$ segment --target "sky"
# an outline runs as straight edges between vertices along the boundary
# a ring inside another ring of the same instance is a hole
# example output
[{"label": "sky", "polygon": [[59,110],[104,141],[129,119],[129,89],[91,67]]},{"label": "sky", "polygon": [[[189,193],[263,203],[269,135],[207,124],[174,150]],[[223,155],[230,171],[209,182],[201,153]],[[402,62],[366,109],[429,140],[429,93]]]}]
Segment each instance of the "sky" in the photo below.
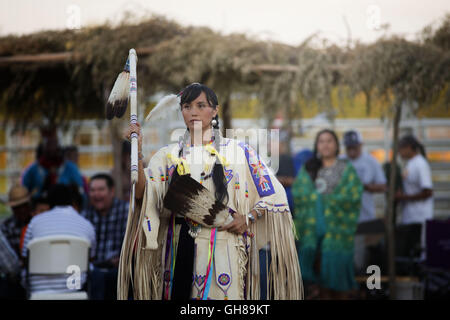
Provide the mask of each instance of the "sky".
[{"label": "sky", "polygon": [[280,41],[292,45],[298,45],[309,36],[316,33],[337,43],[343,43],[351,34],[351,39],[370,43],[375,40],[384,32],[381,27],[385,24],[389,24],[388,34],[400,35],[413,40],[419,30],[430,24],[437,26],[446,13],[450,13],[450,0],[444,0],[311,0],[220,0],[132,0],[128,1],[120,0],[0,0],[0,36],[11,34],[25,34],[43,30],[73,28],[102,24],[106,21],[117,22],[123,17],[123,11],[130,11],[136,19],[153,14],[163,15],[183,25],[207,26],[224,34],[236,32],[243,33],[255,39]]}]

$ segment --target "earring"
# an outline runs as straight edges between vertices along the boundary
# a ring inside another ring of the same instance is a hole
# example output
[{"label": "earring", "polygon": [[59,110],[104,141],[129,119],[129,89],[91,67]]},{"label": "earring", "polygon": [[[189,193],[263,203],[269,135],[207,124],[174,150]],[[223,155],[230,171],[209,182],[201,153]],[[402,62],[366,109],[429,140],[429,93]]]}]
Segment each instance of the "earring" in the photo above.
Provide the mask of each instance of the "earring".
[{"label": "earring", "polygon": [[216,127],[217,123],[217,120],[215,119],[214,118],[211,122],[212,126],[215,127]]}]

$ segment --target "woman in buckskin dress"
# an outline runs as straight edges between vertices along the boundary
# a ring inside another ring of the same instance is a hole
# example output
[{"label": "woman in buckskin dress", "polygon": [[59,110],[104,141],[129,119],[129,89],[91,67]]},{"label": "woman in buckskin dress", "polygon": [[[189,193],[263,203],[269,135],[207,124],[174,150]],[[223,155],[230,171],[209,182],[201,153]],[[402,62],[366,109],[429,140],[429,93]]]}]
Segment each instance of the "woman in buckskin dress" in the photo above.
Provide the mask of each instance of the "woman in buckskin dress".
[{"label": "woman in buckskin dress", "polygon": [[[220,134],[218,120],[219,103],[215,93],[204,85],[195,83],[186,87],[178,96],[178,103],[186,125],[186,132],[179,142],[167,145],[154,154],[146,168],[142,164],[143,155],[139,152],[139,182],[136,186],[136,210],[130,213],[119,266],[118,299],[127,299],[131,287],[134,299],[164,299],[168,300],[209,299],[260,299],[260,281],[259,248],[270,245],[270,268],[267,273],[268,299],[303,299],[302,281],[294,239],[295,231],[284,189],[253,148],[242,142],[224,137]],[[142,151],[142,138],[139,124],[131,125],[126,135],[138,134],[138,150]]]}]

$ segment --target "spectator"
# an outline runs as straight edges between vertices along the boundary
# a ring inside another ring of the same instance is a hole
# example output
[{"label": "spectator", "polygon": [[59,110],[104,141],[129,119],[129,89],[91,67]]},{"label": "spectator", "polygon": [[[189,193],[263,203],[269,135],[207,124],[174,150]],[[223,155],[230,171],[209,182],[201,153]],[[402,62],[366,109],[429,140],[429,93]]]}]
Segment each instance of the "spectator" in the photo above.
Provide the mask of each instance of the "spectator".
[{"label": "spectator", "polygon": [[[47,198],[46,195],[32,200],[32,207],[31,218],[43,212],[50,210],[50,206]],[[22,228],[20,239],[20,251],[18,252],[22,252],[23,248],[24,240],[27,228],[28,228],[28,224]]]},{"label": "spectator", "polygon": [[33,217],[43,212],[50,210],[50,206],[47,195],[45,194],[38,198],[33,199],[32,202],[32,214],[31,212],[32,217]]},{"label": "spectator", "polygon": [[78,166],[79,155],[78,151],[78,147],[74,145],[71,145],[64,148],[64,158],[66,161],[70,161],[77,165]]},{"label": "spectator", "polygon": [[18,272],[20,267],[20,263],[19,259],[17,255],[10,245],[8,241],[0,230],[0,274],[5,275],[12,275]]},{"label": "spectator", "polygon": [[347,298],[349,292],[357,287],[354,276],[353,255],[354,239],[361,203],[362,185],[353,166],[346,160],[338,159],[339,151],[339,142],[335,133],[330,130],[322,130],[316,136],[313,155],[302,168],[293,185],[292,190],[295,206],[295,215],[294,222],[299,236],[298,251],[303,279],[306,285],[307,298],[342,299]]},{"label": "spectator", "polygon": [[65,161],[63,157],[62,150],[58,143],[55,129],[47,132],[43,132],[44,139],[43,144],[42,151],[37,152],[40,156],[31,166],[27,168],[23,175],[23,185],[27,187],[33,198],[40,197],[52,184],[60,183],[68,185],[73,183],[79,186],[81,192],[83,189],[83,180],[77,166],[71,161]]},{"label": "spectator", "polygon": [[[20,280],[19,281],[20,268],[20,262],[18,257],[16,253],[12,248],[4,235],[0,229],[0,299],[13,298],[23,298],[24,294],[23,289],[19,286]],[[21,290],[21,294],[16,291]]]},{"label": "spectator", "polygon": [[[78,169],[79,167],[79,156],[78,147],[74,145],[71,145],[64,148],[64,157],[65,161],[69,161],[76,165]],[[86,176],[82,175],[83,186],[82,187],[82,192],[80,189],[80,193],[83,199],[82,208],[84,208],[84,205],[87,204],[88,184],[88,180]]]},{"label": "spectator", "polygon": [[0,227],[0,229],[9,242],[11,247],[12,247],[18,257],[22,256],[20,255],[20,244],[21,232],[23,228],[27,225],[30,220],[32,211],[29,193],[27,189],[23,186],[18,184],[13,186],[10,190],[9,195],[9,200],[8,205],[12,208],[13,215],[5,220]]},{"label": "spectator", "polygon": [[23,182],[23,178],[24,176],[30,169],[41,157],[43,153],[44,147],[43,142],[40,142],[36,148],[35,151],[35,160],[27,166],[26,166],[22,172],[20,180]]},{"label": "spectator", "polygon": [[128,215],[128,202],[119,199],[115,196],[114,181],[110,175],[101,173],[91,177],[89,185],[89,198],[90,204],[86,210],[82,212],[83,216],[92,222],[96,231],[97,241],[97,247],[94,264],[95,267],[92,273],[93,282],[92,285],[92,299],[116,299],[117,276],[120,253],[125,233]]},{"label": "spectator", "polygon": [[374,220],[375,218],[375,207],[372,195],[374,193],[381,193],[386,191],[386,179],[382,167],[374,157],[368,153],[362,151],[362,138],[359,132],[352,130],[344,133],[344,144],[346,148],[346,157],[354,167],[360,179],[363,184],[364,190],[362,197],[361,211],[358,223]]},{"label": "spectator", "polygon": [[[91,247],[91,256],[94,254],[96,246],[96,240],[94,228],[90,222],[75,211],[73,207],[73,194],[68,186],[61,184],[55,184],[49,188],[48,198],[49,204],[51,209],[32,218],[27,229],[24,240],[24,245],[22,251],[22,255],[25,259],[28,255],[28,245],[31,240],[38,238],[55,235],[68,235],[82,237],[90,241]],[[67,287],[67,275],[34,275],[29,278],[30,290],[31,293],[40,292],[51,292],[56,293],[69,292],[73,291]],[[81,273],[81,284],[83,287],[86,282],[86,273]]]},{"label": "spectator", "polygon": [[309,149],[305,148],[301,150],[296,154],[295,154],[293,159],[294,163],[295,172],[295,176],[297,176],[298,173],[303,165],[313,156],[313,152]]},{"label": "spectator", "polygon": [[[410,224],[417,223],[422,224],[422,238],[421,236],[422,247],[425,248],[425,221],[433,218],[433,187],[430,167],[427,161],[424,147],[417,140],[414,136],[408,135],[400,139],[399,144],[399,154],[406,164],[402,173],[403,190],[396,193],[395,199],[401,202],[402,208],[401,224]],[[421,257],[425,259],[425,253]]]},{"label": "spectator", "polygon": [[[349,160],[354,167],[363,185],[364,190],[362,196],[361,209],[358,224],[375,220],[375,206],[372,194],[384,192],[386,191],[386,178],[381,166],[374,157],[367,153],[362,151],[362,147],[363,141],[360,133],[354,130],[349,130],[344,135],[344,143],[346,150],[346,155],[344,158]],[[355,235],[355,265],[358,273],[365,272],[366,266],[366,255],[365,235]]]},{"label": "spectator", "polygon": [[74,184],[70,184],[68,187],[72,196],[72,207],[79,213],[81,213],[83,211],[84,205],[84,197],[80,194],[78,186]]}]

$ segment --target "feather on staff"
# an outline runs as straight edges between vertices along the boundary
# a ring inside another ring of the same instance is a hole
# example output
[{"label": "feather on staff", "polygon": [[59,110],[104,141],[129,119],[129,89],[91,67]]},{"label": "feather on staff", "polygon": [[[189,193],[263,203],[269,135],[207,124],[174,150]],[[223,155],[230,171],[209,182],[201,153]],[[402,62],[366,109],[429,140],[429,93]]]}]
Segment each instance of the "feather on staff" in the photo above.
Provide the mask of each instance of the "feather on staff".
[{"label": "feather on staff", "polygon": [[130,89],[130,76],[129,61],[128,59],[123,71],[119,74],[116,80],[112,89],[106,105],[106,117],[109,121],[115,117],[120,118],[125,114],[128,104],[129,95]]},{"label": "feather on staff", "polygon": [[172,114],[177,111],[177,110],[180,106],[180,97],[174,94],[170,94],[162,98],[156,105],[149,113],[146,118],[146,121],[149,121],[150,119],[155,120],[161,120],[166,118],[171,114]]}]

